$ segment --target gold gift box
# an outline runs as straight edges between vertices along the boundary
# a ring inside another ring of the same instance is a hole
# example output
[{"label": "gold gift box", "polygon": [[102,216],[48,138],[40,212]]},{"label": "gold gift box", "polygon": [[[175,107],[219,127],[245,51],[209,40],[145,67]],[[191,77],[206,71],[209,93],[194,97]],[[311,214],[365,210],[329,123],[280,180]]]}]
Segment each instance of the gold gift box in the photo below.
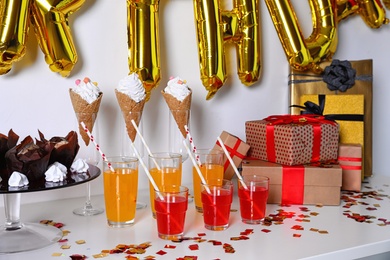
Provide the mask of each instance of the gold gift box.
[{"label": "gold gift box", "polygon": [[[364,123],[363,162],[363,176],[367,177],[372,175],[372,107],[373,101],[372,94],[373,96],[372,75],[372,60],[362,60],[358,61],[349,61],[356,72],[355,84],[344,92],[329,90],[326,83],[322,80],[322,75],[315,74],[311,72],[305,72],[292,70],[289,76],[290,98],[290,105],[297,105],[301,103],[301,97],[304,95],[318,95],[322,94],[327,95],[354,95],[356,94],[364,96]],[[301,108],[292,107],[290,111],[291,114],[300,114]],[[332,62],[323,62],[320,66],[324,69]],[[355,141],[354,141],[350,143],[360,143]]]}]

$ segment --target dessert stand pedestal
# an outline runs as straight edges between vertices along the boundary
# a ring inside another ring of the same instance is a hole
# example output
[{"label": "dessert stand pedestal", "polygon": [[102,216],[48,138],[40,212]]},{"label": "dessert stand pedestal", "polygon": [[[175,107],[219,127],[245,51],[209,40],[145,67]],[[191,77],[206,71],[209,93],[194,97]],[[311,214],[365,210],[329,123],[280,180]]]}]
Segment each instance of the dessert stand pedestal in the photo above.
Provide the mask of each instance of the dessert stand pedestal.
[{"label": "dessert stand pedestal", "polygon": [[5,219],[5,224],[0,226],[0,254],[14,253],[27,251],[45,247],[57,242],[62,238],[62,231],[54,226],[37,223],[22,223],[20,216],[20,206],[22,193],[35,192],[68,187],[84,183],[92,180],[96,178],[100,175],[100,169],[95,166],[90,165],[89,171],[89,175],[84,178],[68,179],[65,181],[57,183],[52,183],[55,185],[46,186],[47,183],[43,182],[39,184],[20,188],[12,188],[0,186],[0,194],[3,194],[4,199]]}]

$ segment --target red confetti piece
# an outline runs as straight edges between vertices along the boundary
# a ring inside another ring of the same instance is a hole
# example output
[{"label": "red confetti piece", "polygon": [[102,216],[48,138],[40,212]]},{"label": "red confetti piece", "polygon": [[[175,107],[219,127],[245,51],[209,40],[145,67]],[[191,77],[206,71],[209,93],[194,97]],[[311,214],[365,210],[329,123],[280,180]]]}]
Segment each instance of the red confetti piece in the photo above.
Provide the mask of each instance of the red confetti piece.
[{"label": "red confetti piece", "polygon": [[164,255],[168,253],[162,250],[159,251],[155,253],[159,255]]},{"label": "red confetti piece", "polygon": [[298,230],[303,230],[305,229],[301,226],[299,225],[295,225],[291,227],[291,229]]},{"label": "red confetti piece", "polygon": [[73,260],[83,260],[87,258],[87,256],[78,254],[72,254],[74,255],[70,255],[70,258]]},{"label": "red confetti piece", "polygon": [[301,236],[301,234],[293,234],[293,237],[300,238]]},{"label": "red confetti piece", "polygon": [[263,229],[260,231],[267,233],[271,232],[271,230],[267,229]]},{"label": "red confetti piece", "polygon": [[189,249],[192,250],[198,250],[199,248],[198,244],[191,244],[193,245],[189,245]]},{"label": "red confetti piece", "polygon": [[377,210],[377,208],[373,207],[367,207],[366,210],[373,211],[373,210]]},{"label": "red confetti piece", "polygon": [[62,243],[68,242],[68,239],[61,239],[57,242]]},{"label": "red confetti piece", "polygon": [[210,240],[209,242],[210,242],[215,246],[222,245],[222,242],[214,240]]},{"label": "red confetti piece", "polygon": [[206,236],[206,233],[198,233],[198,235],[199,237]]},{"label": "red confetti piece", "polygon": [[172,245],[165,245],[164,249],[165,248],[172,249],[176,248],[176,246]]}]

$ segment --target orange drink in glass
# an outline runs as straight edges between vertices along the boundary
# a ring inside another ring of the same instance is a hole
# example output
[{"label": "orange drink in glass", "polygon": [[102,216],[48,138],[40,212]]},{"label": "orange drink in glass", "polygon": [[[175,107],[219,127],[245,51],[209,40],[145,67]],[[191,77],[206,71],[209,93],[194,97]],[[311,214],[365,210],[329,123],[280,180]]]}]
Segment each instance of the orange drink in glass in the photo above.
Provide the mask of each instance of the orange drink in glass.
[{"label": "orange drink in glass", "polygon": [[[198,149],[195,153],[195,157],[199,160],[201,164],[199,167],[204,178],[208,184],[216,185],[221,184],[221,180],[223,179],[224,175],[223,158],[224,154],[222,150],[214,149]],[[197,212],[203,212],[202,208],[201,193],[201,180],[194,166],[193,169],[193,189],[195,205]]]},{"label": "orange drink in glass", "polygon": [[130,157],[112,157],[108,159],[114,170],[113,172],[105,163],[103,168],[104,190],[106,213],[108,225],[114,227],[124,227],[134,224],[138,187],[138,159]]},{"label": "orange drink in glass", "polygon": [[[176,153],[160,152],[149,155],[148,160],[148,167],[150,174],[155,182],[158,188],[173,186],[181,186],[182,170],[182,156]],[[155,209],[154,205],[155,199],[155,193],[153,185],[150,183],[149,187],[150,193],[150,203],[153,216],[155,218]]]}]

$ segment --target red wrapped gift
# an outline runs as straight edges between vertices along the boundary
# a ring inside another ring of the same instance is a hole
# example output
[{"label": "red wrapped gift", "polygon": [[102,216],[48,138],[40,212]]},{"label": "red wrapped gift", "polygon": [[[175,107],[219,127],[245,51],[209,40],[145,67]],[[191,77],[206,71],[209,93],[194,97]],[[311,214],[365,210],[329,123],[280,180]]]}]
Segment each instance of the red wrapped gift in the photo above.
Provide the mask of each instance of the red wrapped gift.
[{"label": "red wrapped gift", "polygon": [[340,143],[339,146],[338,162],[342,169],[342,190],[355,191],[361,191],[361,183],[362,161],[362,144],[344,144]]},{"label": "red wrapped gift", "polygon": [[261,160],[244,160],[242,163],[242,176],[254,174],[268,177],[270,181],[268,203],[288,205],[295,204],[300,205],[304,204],[309,205],[315,205],[319,204],[326,205],[340,205],[340,189],[342,182],[342,171],[340,166],[336,164],[330,165],[325,165],[321,167],[305,165],[286,166]]},{"label": "red wrapped gift", "polygon": [[262,120],[250,121],[246,121],[246,142],[251,147],[247,156],[254,158],[286,165],[298,165],[322,161],[337,160],[339,133],[339,126],[336,122],[327,120],[323,116],[307,115],[281,115],[277,116],[271,116]]},{"label": "red wrapped gift", "polygon": [[[250,147],[250,146],[241,140],[237,137],[225,131],[223,131],[220,136],[220,137],[233,161],[236,167],[240,167],[239,166],[246,155]],[[230,164],[229,160],[227,159],[225,155],[224,156],[224,178],[229,180],[232,179],[235,174],[234,170]],[[222,149],[218,141],[217,141],[214,147],[214,149]]]}]

